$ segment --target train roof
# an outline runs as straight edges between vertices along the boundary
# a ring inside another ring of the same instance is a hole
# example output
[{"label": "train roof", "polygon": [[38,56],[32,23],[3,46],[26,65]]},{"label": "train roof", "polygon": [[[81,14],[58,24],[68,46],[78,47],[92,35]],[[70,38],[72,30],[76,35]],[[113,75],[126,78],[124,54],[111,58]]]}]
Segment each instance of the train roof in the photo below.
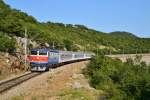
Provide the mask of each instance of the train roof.
[{"label": "train roof", "polygon": [[31,49],[31,51],[48,51],[48,49],[44,48],[34,48],[36,49]]},{"label": "train roof", "polygon": [[58,50],[54,50],[46,48],[34,48],[36,49],[31,49],[31,51],[36,51],[45,52],[49,51],[49,52],[62,53],[78,53],[78,54],[82,53],[91,54],[95,54],[91,52],[78,52],[66,51]]},{"label": "train roof", "polygon": [[36,51],[47,52],[47,51],[54,52],[58,53],[60,51],[58,50],[53,50],[46,48],[34,48],[36,49],[31,49],[31,51]]}]

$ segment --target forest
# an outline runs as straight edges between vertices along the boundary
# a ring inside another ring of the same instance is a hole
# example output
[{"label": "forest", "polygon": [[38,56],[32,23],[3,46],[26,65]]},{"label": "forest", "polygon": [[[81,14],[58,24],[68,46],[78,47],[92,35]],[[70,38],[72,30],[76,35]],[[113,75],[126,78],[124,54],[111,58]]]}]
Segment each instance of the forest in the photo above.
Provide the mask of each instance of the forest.
[{"label": "forest", "polygon": [[[117,53],[122,52],[123,49],[126,54],[127,53],[135,53],[138,48],[139,51],[136,52],[144,52],[146,53],[150,51],[150,38],[142,38],[138,37],[131,33],[127,32],[123,32],[118,31],[109,33],[97,31],[93,29],[91,29],[83,25],[75,25],[71,24],[55,23],[50,21],[46,22],[40,22],[36,20],[33,16],[29,15],[26,13],[16,9],[11,8],[9,5],[5,4],[3,0],[0,0],[0,38],[2,39],[0,42],[1,49],[0,50],[1,51],[5,52],[10,51],[10,52],[14,51],[18,47],[16,46],[12,46],[12,44],[15,44],[15,39],[14,41],[13,36],[24,37],[24,31],[26,27],[28,31],[28,38],[29,38],[42,44],[43,43],[47,43],[51,45],[52,45],[54,42],[56,46],[55,49],[63,49],[75,51],[84,51],[82,50],[91,51],[96,51],[98,48],[98,51],[110,51],[113,53]],[[13,39],[13,43],[10,43],[11,39]],[[2,43],[4,39],[6,43]],[[9,39],[5,39],[6,38],[10,38]],[[32,38],[35,37],[37,38]]]}]

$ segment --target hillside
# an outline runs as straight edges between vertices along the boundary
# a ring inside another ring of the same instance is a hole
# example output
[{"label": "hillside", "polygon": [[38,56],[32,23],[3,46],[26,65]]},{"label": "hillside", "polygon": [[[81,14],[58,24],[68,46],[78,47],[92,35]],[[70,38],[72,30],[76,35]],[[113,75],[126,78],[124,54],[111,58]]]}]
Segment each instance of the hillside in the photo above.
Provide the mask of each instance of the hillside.
[{"label": "hillside", "polygon": [[[59,23],[47,22],[39,22],[32,16],[30,16],[26,13],[22,12],[19,10],[13,9],[9,6],[5,4],[2,0],[0,0],[0,38],[3,38],[7,41],[4,41],[0,40],[0,47],[2,47],[2,49],[0,49],[0,51],[7,51],[11,52],[15,50],[16,47],[17,49],[17,45],[15,45],[14,41],[13,36],[24,37],[24,33],[25,27],[27,28],[28,32],[28,37],[33,40],[37,41],[37,43],[43,44],[48,43],[51,47],[54,43],[56,49],[79,50],[88,50],[105,49],[109,49],[118,51],[122,49],[126,49],[130,50],[137,49],[148,50],[150,47],[150,39],[140,38],[136,36],[131,33],[125,32],[116,32],[108,33],[102,32],[87,28],[86,26],[82,25],[76,25]],[[31,44],[28,46],[33,47]],[[13,40],[14,42],[10,42],[8,42]],[[102,45],[105,48],[101,48]],[[7,39],[4,38],[9,38]],[[147,52],[149,51],[144,51]]]}]

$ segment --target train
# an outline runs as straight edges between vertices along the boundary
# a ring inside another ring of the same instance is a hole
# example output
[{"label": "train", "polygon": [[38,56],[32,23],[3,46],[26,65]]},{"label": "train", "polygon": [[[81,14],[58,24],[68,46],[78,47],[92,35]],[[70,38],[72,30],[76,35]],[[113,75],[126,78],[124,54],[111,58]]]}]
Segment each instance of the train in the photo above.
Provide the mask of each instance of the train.
[{"label": "train", "polygon": [[30,66],[30,70],[33,71],[47,71],[52,67],[55,65],[59,64],[63,64],[69,62],[77,61],[82,60],[91,59],[94,55],[95,57],[95,54],[91,52],[75,52],[69,51],[55,50],[44,48],[37,48],[35,49],[31,49],[30,52],[29,58]]}]

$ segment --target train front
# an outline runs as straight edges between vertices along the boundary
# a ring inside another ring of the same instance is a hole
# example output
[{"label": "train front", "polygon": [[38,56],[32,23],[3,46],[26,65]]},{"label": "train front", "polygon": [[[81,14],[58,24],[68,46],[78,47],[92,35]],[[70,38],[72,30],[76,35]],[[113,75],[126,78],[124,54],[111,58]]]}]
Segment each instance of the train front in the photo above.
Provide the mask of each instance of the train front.
[{"label": "train front", "polygon": [[48,63],[48,50],[46,49],[32,49],[30,52],[29,60],[30,62],[31,71],[44,71],[49,70]]}]

